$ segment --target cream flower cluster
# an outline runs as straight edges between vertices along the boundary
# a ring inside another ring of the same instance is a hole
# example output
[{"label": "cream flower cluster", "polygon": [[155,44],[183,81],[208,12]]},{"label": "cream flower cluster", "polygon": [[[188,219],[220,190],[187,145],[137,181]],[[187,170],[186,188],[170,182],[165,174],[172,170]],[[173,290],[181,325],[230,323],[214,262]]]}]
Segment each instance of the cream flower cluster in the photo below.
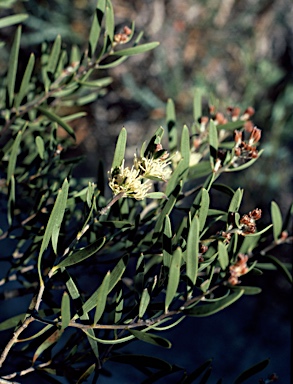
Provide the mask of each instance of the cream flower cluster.
[{"label": "cream flower cluster", "polygon": [[110,173],[109,185],[115,196],[122,193],[124,197],[131,197],[137,200],[143,200],[152,186],[151,180],[163,181],[167,181],[171,174],[170,161],[167,160],[169,154],[165,153],[161,158],[147,158],[145,157],[139,158],[134,154],[134,165],[130,168],[124,166],[124,160],[119,168],[112,169]]}]

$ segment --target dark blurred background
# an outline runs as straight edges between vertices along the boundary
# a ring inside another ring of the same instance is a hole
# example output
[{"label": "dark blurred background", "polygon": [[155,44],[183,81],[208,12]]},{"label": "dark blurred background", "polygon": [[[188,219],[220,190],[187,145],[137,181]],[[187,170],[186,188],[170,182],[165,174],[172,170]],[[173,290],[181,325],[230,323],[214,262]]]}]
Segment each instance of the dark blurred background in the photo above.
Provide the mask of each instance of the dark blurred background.
[{"label": "dark blurred background", "polygon": [[[103,159],[107,170],[111,164],[116,137],[123,125],[128,131],[128,153],[130,158],[145,138],[149,138],[160,125],[165,126],[165,105],[168,98],[174,99],[179,125],[192,125],[192,100],[195,87],[200,87],[209,98],[213,93],[215,102],[224,113],[227,106],[238,106],[244,109],[251,105],[257,110],[253,120],[262,131],[261,147],[265,150],[258,162],[250,169],[243,172],[230,174],[221,180],[234,188],[242,186],[245,190],[242,212],[258,207],[264,210],[263,225],[269,222],[270,200],[276,200],[284,215],[292,202],[293,112],[293,8],[291,0],[227,0],[219,2],[212,0],[113,0],[117,30],[135,20],[137,31],[144,30],[143,42],[160,41],[160,46],[150,53],[132,57],[122,65],[109,71],[114,80],[107,92],[90,105],[84,108],[89,116],[73,122],[78,139],[71,153],[84,155],[85,161],[76,169],[76,175],[95,179],[99,160]],[[163,357],[190,370],[209,358],[214,358],[213,379],[224,377],[224,383],[230,383],[240,371],[270,356],[272,362],[261,378],[272,372],[277,373],[282,384],[290,383],[290,351],[291,287],[279,273],[269,272],[255,281],[263,287],[263,293],[254,297],[246,297],[223,312],[206,319],[188,319],[174,332],[167,334],[173,340],[174,348],[169,351],[154,350],[144,344],[144,350]],[[38,0],[18,1],[0,1],[2,16],[25,12],[30,16],[24,23],[21,50],[24,66],[31,51],[38,52],[42,40],[53,41],[59,32],[66,45],[76,44],[84,49],[89,30],[91,17],[97,2],[93,0]],[[7,42],[0,49],[0,74],[5,72],[15,27],[0,29],[1,39]],[[124,371],[119,371],[113,380],[108,379],[104,382],[132,383],[140,381],[140,377],[135,381]],[[291,261],[292,248],[286,245],[273,254],[286,262]],[[140,343],[136,342],[130,350],[141,349]]]}]

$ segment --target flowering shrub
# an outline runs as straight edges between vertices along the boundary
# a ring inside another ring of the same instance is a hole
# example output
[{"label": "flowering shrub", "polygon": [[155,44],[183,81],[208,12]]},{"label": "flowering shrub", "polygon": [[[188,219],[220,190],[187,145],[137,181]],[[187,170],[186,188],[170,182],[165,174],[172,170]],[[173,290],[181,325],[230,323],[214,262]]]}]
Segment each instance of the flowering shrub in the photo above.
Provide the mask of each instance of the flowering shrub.
[{"label": "flowering shrub", "polygon": [[[243,194],[242,188],[236,190],[216,182],[222,174],[245,170],[255,162],[263,152],[258,148],[262,131],[252,123],[253,110],[250,106],[243,113],[237,108],[228,107],[224,114],[210,104],[208,116],[202,113],[202,96],[197,89],[194,96],[194,120],[192,126],[180,129],[176,124],[174,103],[169,99],[166,108],[166,128],[159,127],[148,144],[144,143],[130,165],[126,165],[125,154],[128,131],[123,127],[118,138],[108,179],[112,197],[107,198],[109,190],[103,188],[104,175],[87,183],[72,176],[72,169],[77,160],[66,158],[66,148],[70,142],[57,136],[57,126],[63,129],[74,139],[74,132],[68,122],[81,115],[60,116],[57,109],[63,105],[80,105],[92,101],[109,82],[109,78],[90,79],[93,74],[98,77],[99,71],[118,65],[129,56],[142,53],[157,47],[157,43],[139,44],[141,35],[133,42],[134,28],[124,27],[123,32],[115,33],[113,8],[110,1],[99,0],[92,24],[87,51],[82,54],[73,47],[68,58],[58,35],[52,47],[44,45],[40,58],[31,55],[18,88],[16,84],[21,28],[16,31],[6,78],[1,90],[1,153],[3,157],[0,170],[2,208],[6,214],[1,233],[1,258],[10,265],[2,276],[1,285],[9,288],[12,281],[17,282],[17,290],[26,289],[33,295],[25,310],[21,309],[0,324],[0,330],[10,332],[10,338],[1,350],[2,382],[30,374],[44,375],[49,382],[62,382],[60,376],[73,383],[96,382],[110,363],[121,362],[143,368],[149,383],[178,371],[177,367],[155,357],[120,353],[119,346],[137,340],[166,348],[172,347],[170,341],[160,336],[159,332],[178,326],[185,317],[204,317],[219,312],[247,294],[252,295],[261,292],[259,287],[242,284],[239,278],[274,264],[292,282],[292,277],[287,267],[269,253],[276,246],[293,241],[288,229],[292,207],[284,222],[275,201],[271,205],[272,226],[261,226],[261,210],[254,206],[249,213],[240,213]],[[204,374],[201,382],[207,382],[211,364],[205,364],[189,374],[182,369],[181,382],[189,383]],[[240,383],[261,370],[269,363],[265,360],[243,373],[234,382]],[[3,23],[22,21],[15,18]],[[120,44],[130,44],[122,49]],[[146,368],[156,368],[156,373]]]}]

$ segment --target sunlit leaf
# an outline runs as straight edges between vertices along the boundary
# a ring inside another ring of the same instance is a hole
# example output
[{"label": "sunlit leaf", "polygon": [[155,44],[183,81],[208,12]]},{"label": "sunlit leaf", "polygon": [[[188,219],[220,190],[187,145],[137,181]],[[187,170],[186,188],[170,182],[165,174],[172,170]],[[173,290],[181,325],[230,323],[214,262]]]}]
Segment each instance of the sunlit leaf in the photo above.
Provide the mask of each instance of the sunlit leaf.
[{"label": "sunlit leaf", "polygon": [[28,15],[26,14],[22,14],[20,13],[16,15],[13,15],[1,18],[0,21],[0,28],[5,28],[5,27],[20,23],[27,19],[28,17]]},{"label": "sunlit leaf", "polygon": [[140,302],[139,307],[139,318],[142,318],[145,313],[150,301],[150,296],[147,288],[146,287],[143,291]]},{"label": "sunlit leaf", "polygon": [[69,296],[67,292],[64,292],[62,297],[61,308],[61,316],[62,324],[61,329],[63,330],[69,325],[71,317],[70,310],[70,300]]},{"label": "sunlit leaf", "polygon": [[169,306],[173,300],[176,294],[179,283],[180,277],[180,271],[182,255],[182,250],[178,247],[175,251],[172,257],[171,264],[169,272],[168,282],[167,286],[165,302],[165,312],[167,312],[169,307]]},{"label": "sunlit leaf", "polygon": [[60,268],[65,267],[71,266],[83,261],[84,260],[93,255],[101,249],[105,243],[106,239],[105,237],[104,237],[97,240],[93,243],[84,248],[81,249],[74,252],[70,255],[63,259],[58,265],[53,267],[54,271]]},{"label": "sunlit leaf", "polygon": [[204,188],[203,187],[202,192],[200,205],[199,214],[198,212],[199,224],[199,231],[201,232],[204,228],[205,224],[209,209],[210,200],[208,191]]},{"label": "sunlit leaf", "polygon": [[200,226],[198,217],[199,216],[195,215],[191,223],[189,231],[187,240],[186,253],[186,274],[192,283],[194,286],[197,278],[198,266],[199,241],[199,226]]},{"label": "sunlit leaf", "polygon": [[111,54],[118,56],[130,56],[143,53],[153,49],[157,47],[160,43],[158,42],[149,42],[151,43],[147,43],[139,45],[134,47],[118,50],[116,52],[116,50]]},{"label": "sunlit leaf", "polygon": [[277,241],[282,231],[282,225],[283,227],[282,219],[282,215],[279,207],[276,202],[272,201],[271,204],[271,214],[273,226],[273,230],[274,240]]},{"label": "sunlit leaf", "polygon": [[44,235],[40,249],[39,253],[38,262],[38,271],[40,279],[42,282],[41,273],[41,262],[42,256],[48,245],[51,239],[54,252],[57,253],[57,245],[60,229],[64,214],[66,206],[67,199],[69,186],[67,179],[66,178],[61,189],[58,191],[58,195],[49,218]]},{"label": "sunlit leaf", "polygon": [[96,324],[100,319],[103,314],[106,305],[107,297],[109,291],[110,275],[110,271],[108,271],[104,278],[102,283],[99,289],[99,294],[97,299],[96,308],[94,319],[94,324]]},{"label": "sunlit leaf", "polygon": [[96,49],[99,38],[101,33],[102,21],[104,16],[106,3],[106,0],[100,0],[97,2],[97,6],[94,15],[90,31],[89,38],[89,57],[93,57],[94,54]]},{"label": "sunlit leaf", "polygon": [[238,212],[238,211],[240,207],[243,195],[243,190],[239,188],[238,188],[235,193],[230,203],[228,211],[229,212],[233,213]]},{"label": "sunlit leaf", "polygon": [[44,155],[45,147],[44,142],[41,136],[37,136],[35,140],[38,152],[41,159],[44,159]]},{"label": "sunlit leaf", "polygon": [[118,137],[118,138],[114,154],[114,156],[112,164],[112,168],[113,170],[116,168],[120,167],[123,161],[125,154],[126,144],[127,136],[127,132],[125,128],[123,127]]},{"label": "sunlit leaf", "polygon": [[114,15],[113,6],[111,2],[112,1],[106,0],[105,20],[105,31],[106,33],[109,37],[112,42],[114,38],[114,30],[115,26]]},{"label": "sunlit leaf", "polygon": [[52,47],[49,58],[47,68],[46,67],[47,72],[48,72],[52,74],[56,74],[55,73],[60,55],[61,49],[61,37],[62,36],[58,35],[55,40]]},{"label": "sunlit leaf", "polygon": [[184,312],[187,316],[198,317],[202,317],[209,316],[218,312],[222,310],[232,304],[236,301],[244,294],[244,290],[240,290],[230,294],[229,296],[225,297],[221,300],[211,303],[206,304],[198,305],[190,309],[185,310]]},{"label": "sunlit leaf", "polygon": [[73,129],[60,117],[45,107],[40,106],[36,108],[44,115],[49,118],[50,121],[55,122],[61,126],[73,139],[75,139],[75,135]]},{"label": "sunlit leaf", "polygon": [[209,128],[209,136],[210,156],[211,167],[214,168],[218,155],[218,134],[217,127],[212,119],[211,121],[210,119]]},{"label": "sunlit leaf", "polygon": [[218,258],[220,265],[221,269],[224,270],[226,269],[229,264],[229,258],[227,250],[227,248],[222,241],[218,241],[218,249],[219,255],[218,253]]},{"label": "sunlit leaf", "polygon": [[11,50],[10,55],[8,66],[7,83],[7,88],[9,100],[9,106],[13,105],[14,96],[15,84],[17,70],[18,64],[19,51],[21,34],[22,29],[20,25],[17,29]]}]

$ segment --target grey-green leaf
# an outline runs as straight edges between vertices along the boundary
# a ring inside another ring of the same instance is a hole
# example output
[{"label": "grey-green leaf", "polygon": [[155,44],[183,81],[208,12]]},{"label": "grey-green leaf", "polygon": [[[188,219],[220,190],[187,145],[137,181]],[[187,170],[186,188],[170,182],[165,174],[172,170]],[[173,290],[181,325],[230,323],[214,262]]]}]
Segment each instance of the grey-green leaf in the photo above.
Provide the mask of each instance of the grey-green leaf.
[{"label": "grey-green leaf", "polygon": [[120,167],[123,161],[125,153],[127,136],[127,132],[125,128],[123,127],[118,137],[118,138],[114,154],[114,156],[112,164],[112,169],[114,169]]},{"label": "grey-green leaf", "polygon": [[61,323],[62,321],[61,329],[63,330],[69,325],[71,317],[70,308],[70,300],[69,296],[67,292],[64,292],[62,297],[61,308]]},{"label": "grey-green leaf", "polygon": [[66,206],[67,199],[69,186],[67,179],[66,178],[61,188],[58,192],[58,195],[51,213],[48,222],[43,238],[40,249],[39,253],[38,262],[38,271],[40,279],[42,282],[41,273],[41,262],[42,256],[48,245],[51,239],[54,251],[57,252],[57,244],[60,228],[63,218]]},{"label": "grey-green leaf", "polygon": [[2,28],[16,24],[20,23],[27,19],[28,17],[28,15],[26,14],[16,14],[18,15],[13,15],[1,18],[0,21],[0,28]]},{"label": "grey-green leaf", "polygon": [[29,90],[29,85],[34,67],[35,61],[35,57],[33,53],[31,53],[25,72],[21,83],[19,91],[15,98],[14,105],[16,109],[19,107],[24,97],[28,94]]},{"label": "grey-green leaf", "polygon": [[226,269],[229,264],[229,258],[227,248],[222,241],[219,241],[218,244],[218,258],[220,265],[221,269],[224,270]]},{"label": "grey-green leaf", "polygon": [[172,345],[169,340],[166,339],[156,335],[143,332],[136,330],[129,329],[129,332],[138,339],[145,342],[158,346],[159,346],[170,349]]},{"label": "grey-green leaf", "polygon": [[99,289],[99,294],[97,298],[96,309],[94,319],[94,324],[97,324],[103,314],[106,304],[107,298],[108,292],[109,294],[110,275],[110,271],[108,271],[104,278],[102,283]]},{"label": "grey-green leaf", "polygon": [[44,142],[41,136],[37,136],[35,140],[38,152],[41,159],[44,159],[44,153],[45,149]]},{"label": "grey-green leaf", "polygon": [[243,295],[245,291],[240,289],[241,290],[231,293],[229,296],[225,297],[221,300],[212,303],[195,306],[195,307],[185,310],[183,314],[194,317],[202,317],[209,316],[218,312],[222,310],[230,305],[236,301]]},{"label": "grey-green leaf", "polygon": [[140,302],[139,307],[139,318],[142,318],[145,313],[150,301],[150,296],[147,288],[146,287],[143,291]]},{"label": "grey-green leaf", "polygon": [[273,230],[274,240],[277,241],[282,231],[282,225],[283,227],[282,219],[282,215],[279,207],[276,202],[272,201],[271,204],[271,214],[273,226]]},{"label": "grey-green leaf", "polygon": [[160,43],[158,42],[149,42],[151,43],[147,43],[139,45],[134,47],[128,48],[113,52],[112,55],[123,56],[130,56],[143,53],[153,49],[157,47]]},{"label": "grey-green leaf", "polygon": [[212,168],[214,168],[215,162],[217,159],[218,153],[218,133],[217,128],[213,120],[210,120],[209,127],[209,136],[210,156],[210,160]]},{"label": "grey-green leaf", "polygon": [[9,158],[8,166],[7,171],[7,183],[8,185],[10,181],[12,176],[14,175],[17,157],[20,144],[22,136],[23,130],[20,130],[17,135],[12,146],[11,151]]},{"label": "grey-green leaf", "polygon": [[97,4],[97,6],[92,23],[90,32],[89,37],[89,46],[90,48],[89,55],[92,58],[95,52],[100,35],[101,31],[102,22],[104,15],[105,11],[106,1],[104,0],[99,0]]},{"label": "grey-green leaf", "polygon": [[204,188],[203,187],[202,191],[200,207],[198,215],[199,217],[199,231],[201,232],[204,228],[206,220],[208,213],[210,201],[209,195],[208,191]]},{"label": "grey-green leaf", "polygon": [[228,211],[229,212],[233,213],[238,212],[239,208],[240,207],[243,195],[243,190],[239,188],[238,188],[235,193],[230,203]]},{"label": "grey-green leaf", "polygon": [[44,115],[49,118],[50,121],[58,123],[75,141],[75,136],[74,132],[70,126],[60,117],[51,111],[47,108],[40,106],[36,108]]},{"label": "grey-green leaf", "polygon": [[168,131],[169,149],[171,153],[177,149],[177,142],[178,136],[176,124],[176,118],[175,107],[174,103],[172,99],[168,99],[166,109],[166,122]]},{"label": "grey-green leaf", "polygon": [[55,73],[59,59],[61,50],[61,37],[62,36],[58,35],[55,40],[51,50],[48,62],[47,69],[46,67],[47,72],[48,72],[52,74],[56,74]]},{"label": "grey-green leaf", "polygon": [[13,105],[14,96],[15,84],[17,70],[18,62],[19,52],[21,33],[21,26],[19,26],[16,32],[13,44],[11,50],[8,66],[7,83],[7,88],[9,100],[9,106]]},{"label": "grey-green leaf", "polygon": [[182,255],[182,251],[180,247],[178,247],[175,251],[172,257],[171,264],[169,272],[169,276],[168,281],[166,293],[165,304],[165,312],[168,312],[169,305],[170,305],[176,294],[179,283],[180,277],[180,271]]},{"label": "grey-green leaf", "polygon": [[199,240],[199,230],[200,228],[199,219],[197,215],[195,215],[191,222],[190,229],[188,234],[186,252],[186,273],[193,285],[195,285],[197,277],[198,267],[198,262]]},{"label": "grey-green leaf", "polygon": [[105,243],[106,239],[106,237],[102,237],[86,247],[82,249],[78,250],[74,252],[59,263],[58,265],[53,267],[53,270],[56,270],[60,268],[65,267],[71,266],[83,261],[97,252],[102,248]]}]

